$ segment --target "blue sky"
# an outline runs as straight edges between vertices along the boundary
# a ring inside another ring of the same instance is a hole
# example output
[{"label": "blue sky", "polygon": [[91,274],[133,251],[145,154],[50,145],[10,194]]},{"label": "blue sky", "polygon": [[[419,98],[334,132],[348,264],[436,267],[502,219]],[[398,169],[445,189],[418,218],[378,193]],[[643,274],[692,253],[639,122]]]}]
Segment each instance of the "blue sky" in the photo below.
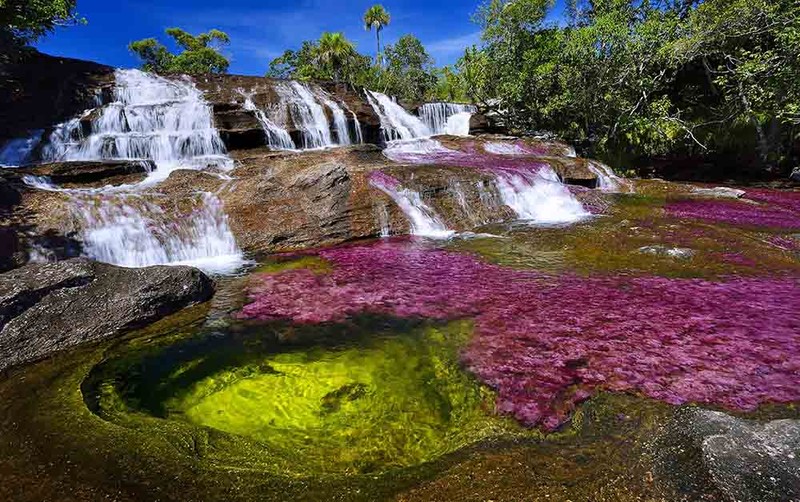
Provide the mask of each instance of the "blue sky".
[{"label": "blue sky", "polygon": [[[78,12],[89,21],[87,25],[60,29],[37,44],[38,49],[49,54],[85,59],[120,67],[133,67],[138,63],[127,49],[128,42],[142,38],[156,37],[165,42],[164,28],[177,26],[195,34],[215,27],[227,32],[233,40],[225,52],[231,59],[230,73],[261,75],[266,71],[269,60],[280,55],[285,49],[298,47],[303,40],[318,38],[323,31],[341,31],[356,44],[362,53],[373,54],[375,50],[375,34],[365,31],[362,22],[363,13],[375,0],[280,0],[229,0],[225,2],[204,0],[78,0]],[[387,0],[382,3],[392,15],[392,24],[383,31],[383,40],[390,43],[406,33],[413,33],[421,39],[438,65],[454,63],[466,46],[479,42],[479,29],[470,19],[481,0]]]}]

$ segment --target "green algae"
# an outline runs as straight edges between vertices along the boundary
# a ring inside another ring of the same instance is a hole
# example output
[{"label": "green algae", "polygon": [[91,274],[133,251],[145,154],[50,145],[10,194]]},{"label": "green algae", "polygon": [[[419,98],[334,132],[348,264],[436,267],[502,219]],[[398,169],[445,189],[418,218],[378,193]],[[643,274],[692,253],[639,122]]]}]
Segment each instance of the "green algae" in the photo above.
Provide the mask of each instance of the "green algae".
[{"label": "green algae", "polygon": [[[654,275],[675,278],[699,278],[714,279],[732,276],[755,276],[780,273],[797,273],[800,269],[797,254],[771,242],[778,234],[759,229],[745,229],[730,225],[683,221],[667,216],[662,209],[668,197],[676,194],[661,194],[657,192],[644,194],[617,194],[609,214],[567,227],[547,228],[512,227],[507,229],[488,228],[489,232],[505,234],[503,239],[483,238],[455,241],[449,247],[455,250],[472,252],[493,263],[516,268],[528,268],[554,274],[569,272],[588,276],[602,274]],[[690,249],[693,255],[681,258],[641,252],[648,246]]]},{"label": "green algae", "polygon": [[[462,321],[440,326],[422,325],[400,333],[392,330],[373,331],[367,326],[349,326],[329,343],[312,344],[261,343],[270,330],[259,326],[231,346],[212,336],[209,344],[193,339],[172,346],[167,355],[149,348],[138,355],[122,354],[122,364],[112,360],[95,369],[85,388],[98,399],[90,405],[100,415],[119,424],[150,416],[205,427],[256,441],[270,460],[269,470],[292,475],[308,475],[318,473],[370,473],[422,464],[480,440],[503,435],[533,435],[507,419],[494,415],[494,395],[460,368],[457,354],[472,332],[471,322]],[[172,359],[175,353],[193,354],[188,358]],[[145,376],[129,370],[133,368],[145,368]],[[146,369],[158,366],[161,372]]]}]

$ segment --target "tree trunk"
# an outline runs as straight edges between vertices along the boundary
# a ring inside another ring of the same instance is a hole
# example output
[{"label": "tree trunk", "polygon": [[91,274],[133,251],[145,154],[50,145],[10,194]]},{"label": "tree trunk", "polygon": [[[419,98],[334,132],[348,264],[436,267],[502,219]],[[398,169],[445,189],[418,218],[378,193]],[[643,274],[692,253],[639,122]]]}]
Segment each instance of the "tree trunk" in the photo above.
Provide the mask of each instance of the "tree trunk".
[{"label": "tree trunk", "polygon": [[376,31],[377,45],[376,61],[379,66],[383,68],[383,62],[381,53],[381,49],[380,36],[381,29],[379,26]]}]

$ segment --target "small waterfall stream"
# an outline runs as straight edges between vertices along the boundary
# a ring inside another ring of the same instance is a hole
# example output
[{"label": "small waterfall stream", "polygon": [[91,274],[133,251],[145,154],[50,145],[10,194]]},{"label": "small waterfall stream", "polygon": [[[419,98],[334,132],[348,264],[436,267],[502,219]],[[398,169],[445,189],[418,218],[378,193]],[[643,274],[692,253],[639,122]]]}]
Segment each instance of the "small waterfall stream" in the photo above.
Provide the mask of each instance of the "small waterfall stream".
[{"label": "small waterfall stream", "polygon": [[268,118],[264,111],[258,108],[254,103],[251,95],[247,94],[242,90],[239,91],[245,99],[243,105],[244,109],[255,113],[256,117],[265,133],[267,140],[267,145],[271,148],[277,150],[294,150],[296,147],[290,135],[286,129],[278,125]]},{"label": "small waterfall stream", "polygon": [[[455,232],[447,228],[439,215],[422,200],[419,193],[402,187],[399,181],[391,176],[380,171],[376,171],[370,174],[370,184],[388,195],[398,205],[409,221],[412,235],[440,239],[453,236]],[[386,233],[388,234],[388,227]]]},{"label": "small waterfall stream", "polygon": [[418,138],[431,136],[431,131],[419,118],[412,115],[388,96],[382,93],[366,90],[366,96],[368,101],[379,117],[384,138],[387,142],[397,140],[407,140]]},{"label": "small waterfall stream", "polygon": [[[243,90],[238,90],[245,99],[243,106],[247,110],[254,111],[267,137],[268,147],[278,150],[302,150],[326,148],[333,146],[344,146],[363,143],[363,138],[359,123],[355,114],[341,105],[328,93],[318,86],[295,81],[275,82],[274,89],[280,100],[278,105],[266,111],[258,108],[253,101],[252,96]],[[301,136],[301,144],[297,145],[288,131],[290,121]],[[351,134],[347,116],[347,111],[353,116],[355,134]],[[332,117],[329,121],[327,110]]]},{"label": "small waterfall stream", "polygon": [[477,108],[472,105],[449,103],[429,103],[420,107],[419,112],[420,119],[422,120],[434,135],[446,134],[453,135],[465,136],[469,135],[470,130],[469,123],[473,114],[477,112]]}]

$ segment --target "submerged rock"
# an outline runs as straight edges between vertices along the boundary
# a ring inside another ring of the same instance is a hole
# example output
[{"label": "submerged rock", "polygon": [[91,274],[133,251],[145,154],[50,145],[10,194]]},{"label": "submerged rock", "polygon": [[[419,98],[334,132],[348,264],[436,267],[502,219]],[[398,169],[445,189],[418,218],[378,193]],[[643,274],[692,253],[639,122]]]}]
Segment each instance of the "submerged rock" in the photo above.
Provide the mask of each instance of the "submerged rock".
[{"label": "submerged rock", "polygon": [[715,187],[713,188],[696,188],[693,190],[693,194],[707,197],[720,198],[729,198],[736,199],[741,198],[747,193],[743,190],[726,187]]},{"label": "submerged rock", "polygon": [[674,248],[662,245],[650,245],[641,247],[638,251],[641,253],[657,256],[661,256],[679,259],[688,259],[695,255],[695,251],[688,248]]},{"label": "submerged rock", "polygon": [[19,364],[36,360],[61,350],[84,343],[102,340],[122,334],[128,330],[138,328],[192,304],[208,300],[213,293],[213,283],[207,276],[195,268],[159,266],[135,269],[117,267],[84,259],[74,259],[55,263],[29,265],[0,275],[0,370]]},{"label": "submerged rock", "polygon": [[725,413],[695,408],[688,408],[680,411],[665,429],[664,434],[655,444],[656,470],[663,470],[664,478],[670,479],[681,488],[691,493],[713,489],[725,500],[762,502],[796,500],[800,499],[800,420],[787,419],[770,421],[765,423],[735,418]]}]

